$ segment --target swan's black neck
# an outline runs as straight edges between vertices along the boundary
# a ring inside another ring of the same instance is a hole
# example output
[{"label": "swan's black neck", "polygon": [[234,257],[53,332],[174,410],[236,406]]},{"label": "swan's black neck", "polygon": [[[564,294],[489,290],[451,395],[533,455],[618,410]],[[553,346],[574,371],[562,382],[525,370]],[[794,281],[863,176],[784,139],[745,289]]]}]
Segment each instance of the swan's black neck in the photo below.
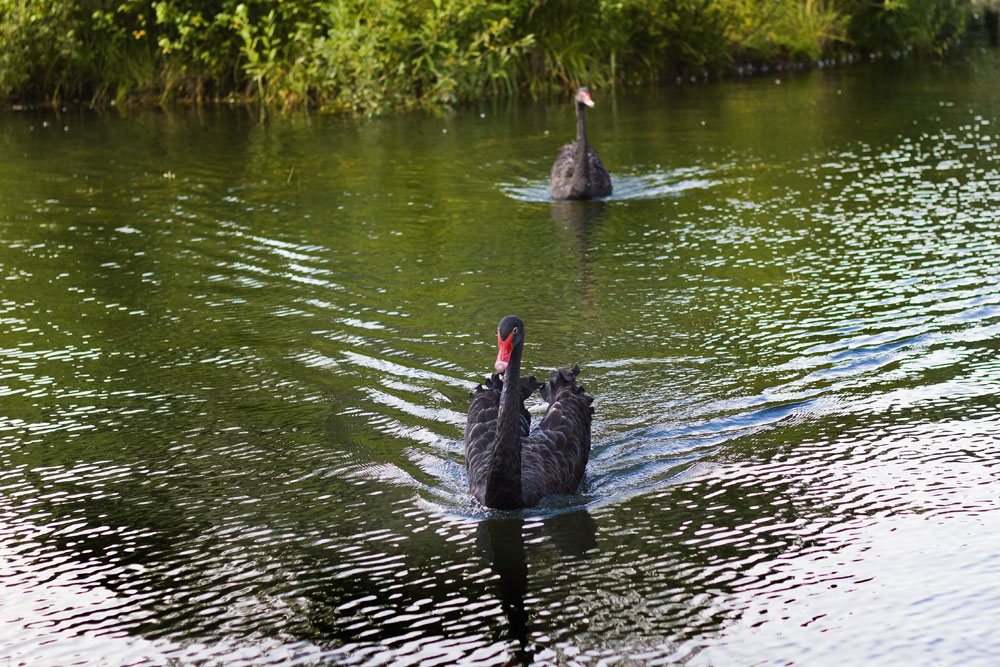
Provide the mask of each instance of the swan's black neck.
[{"label": "swan's black neck", "polygon": [[585,122],[585,112],[586,106],[581,102],[576,103],[577,131],[576,142],[579,150],[581,146],[585,148],[587,144],[587,140]]},{"label": "swan's black neck", "polygon": [[576,103],[577,133],[574,145],[574,162],[573,185],[572,192],[585,193],[589,186],[589,161],[587,157],[587,139],[585,123],[585,105],[581,102]]},{"label": "swan's black neck", "polygon": [[512,350],[508,366],[505,371],[497,421],[496,434],[490,456],[489,468],[483,501],[486,506],[501,509],[510,509],[523,507],[521,458],[520,408],[521,404],[519,375],[523,344],[519,343]]}]

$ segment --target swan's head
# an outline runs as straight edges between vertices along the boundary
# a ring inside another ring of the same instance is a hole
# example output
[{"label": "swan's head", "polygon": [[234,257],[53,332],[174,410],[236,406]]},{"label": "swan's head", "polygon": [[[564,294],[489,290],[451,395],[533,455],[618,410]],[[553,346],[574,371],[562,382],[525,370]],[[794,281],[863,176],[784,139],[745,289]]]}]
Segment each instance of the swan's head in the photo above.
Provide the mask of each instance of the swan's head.
[{"label": "swan's head", "polygon": [[575,98],[576,104],[583,104],[589,107],[593,108],[595,105],[591,97],[590,92],[588,87],[582,87],[577,90]]},{"label": "swan's head", "polygon": [[509,364],[512,351],[523,343],[524,333],[524,325],[521,319],[513,315],[508,315],[502,319],[498,326],[498,353],[495,365],[496,372],[503,374]]}]

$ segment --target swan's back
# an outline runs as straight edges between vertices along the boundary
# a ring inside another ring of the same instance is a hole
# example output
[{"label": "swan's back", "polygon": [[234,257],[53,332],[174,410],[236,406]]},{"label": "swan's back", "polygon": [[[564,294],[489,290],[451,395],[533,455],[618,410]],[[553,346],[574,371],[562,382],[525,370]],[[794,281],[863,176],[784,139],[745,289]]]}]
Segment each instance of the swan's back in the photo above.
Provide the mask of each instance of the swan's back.
[{"label": "swan's back", "polygon": [[609,172],[604,166],[595,150],[588,145],[586,149],[586,159],[588,163],[588,178],[581,187],[579,183],[574,184],[574,177],[576,169],[575,159],[576,143],[572,142],[561,147],[558,157],[553,164],[550,176],[549,195],[555,199],[585,199],[610,196],[612,192],[612,186]]},{"label": "swan's back", "polygon": [[591,440],[592,399],[575,380],[580,371],[578,365],[571,370],[559,370],[551,373],[548,382],[540,388],[542,396],[549,404],[549,408],[538,427],[522,440],[522,491],[525,504],[530,507],[547,495],[576,493],[582,483],[589,456]]}]

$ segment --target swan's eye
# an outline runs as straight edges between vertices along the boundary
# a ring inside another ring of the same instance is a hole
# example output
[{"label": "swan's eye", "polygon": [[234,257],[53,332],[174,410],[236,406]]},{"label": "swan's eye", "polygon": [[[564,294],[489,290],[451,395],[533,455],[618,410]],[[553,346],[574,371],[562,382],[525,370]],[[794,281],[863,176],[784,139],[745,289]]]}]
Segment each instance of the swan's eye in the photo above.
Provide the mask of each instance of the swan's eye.
[{"label": "swan's eye", "polygon": [[518,332],[518,328],[516,327],[514,327],[511,332],[512,334],[516,334]]}]

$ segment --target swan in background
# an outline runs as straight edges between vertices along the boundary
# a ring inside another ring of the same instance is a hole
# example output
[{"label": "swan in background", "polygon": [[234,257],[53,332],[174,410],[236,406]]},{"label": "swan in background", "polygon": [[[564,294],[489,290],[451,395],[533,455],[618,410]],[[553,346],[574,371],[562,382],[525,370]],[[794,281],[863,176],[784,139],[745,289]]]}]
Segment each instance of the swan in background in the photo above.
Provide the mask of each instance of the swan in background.
[{"label": "swan in background", "polygon": [[555,199],[590,199],[611,196],[612,188],[610,176],[596,152],[587,142],[585,122],[585,107],[595,107],[588,87],[582,87],[577,90],[575,97],[577,128],[576,140],[563,146],[552,168],[549,189],[550,196]]}]

